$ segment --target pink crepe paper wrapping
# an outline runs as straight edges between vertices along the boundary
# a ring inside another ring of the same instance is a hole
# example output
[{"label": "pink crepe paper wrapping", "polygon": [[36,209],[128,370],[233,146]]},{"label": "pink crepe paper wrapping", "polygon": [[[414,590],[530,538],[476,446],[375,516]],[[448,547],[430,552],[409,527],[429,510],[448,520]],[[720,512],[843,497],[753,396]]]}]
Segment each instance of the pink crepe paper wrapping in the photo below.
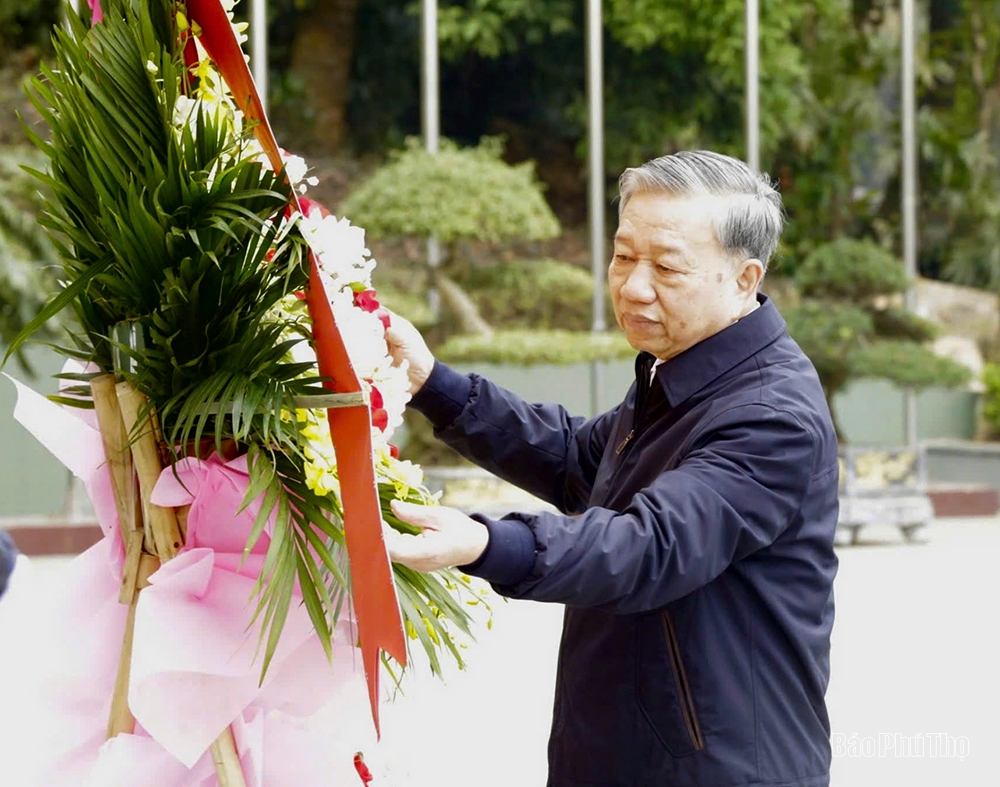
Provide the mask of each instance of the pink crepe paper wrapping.
[{"label": "pink crepe paper wrapping", "polygon": [[[207,747],[231,723],[250,787],[314,787],[331,784],[329,764],[321,765],[322,749],[288,715],[310,716],[352,681],[365,681],[350,615],[343,614],[335,633],[333,666],[329,664],[303,606],[294,599],[282,637],[263,686],[258,686],[260,663],[256,656],[259,629],[249,626],[254,607],[251,595],[270,539],[266,531],[244,562],[242,552],[258,507],[252,505],[237,514],[249,483],[245,460],[187,460],[163,472],[152,496],[162,505],[189,505],[187,546],[151,577],[151,585],[140,593],[137,607],[129,702],[137,721],[137,734],[105,742],[105,729],[128,608],[117,602],[123,556],[114,502],[99,432],[87,420],[92,414],[63,409],[14,380],[19,395],[14,417],[86,485],[105,538],[66,566],[62,587],[18,644],[39,667],[35,706],[45,708],[36,732],[46,740],[38,750],[47,752],[46,773],[25,787],[108,787],[141,784],[145,787],[214,787],[217,783]],[[359,704],[343,708],[343,714],[356,716],[359,728],[367,725],[367,708]]]}]

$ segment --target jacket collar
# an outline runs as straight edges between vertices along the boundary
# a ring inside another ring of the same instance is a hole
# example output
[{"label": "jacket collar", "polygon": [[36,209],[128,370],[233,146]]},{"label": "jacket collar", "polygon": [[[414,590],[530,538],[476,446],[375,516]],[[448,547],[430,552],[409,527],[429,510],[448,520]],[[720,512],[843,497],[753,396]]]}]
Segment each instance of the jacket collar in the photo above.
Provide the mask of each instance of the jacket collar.
[{"label": "jacket collar", "polygon": [[[676,406],[777,339],[786,329],[785,321],[767,296],[758,293],[759,307],[750,314],[657,367],[656,377],[662,385],[671,406]],[[637,374],[649,375],[655,357],[643,351],[636,360]]]}]

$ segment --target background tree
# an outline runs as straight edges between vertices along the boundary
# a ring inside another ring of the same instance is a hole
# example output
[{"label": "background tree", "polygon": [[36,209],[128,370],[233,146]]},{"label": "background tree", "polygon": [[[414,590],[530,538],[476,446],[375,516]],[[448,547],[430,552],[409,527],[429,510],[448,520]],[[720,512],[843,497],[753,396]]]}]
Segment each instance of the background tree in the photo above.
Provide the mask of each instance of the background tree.
[{"label": "background tree", "polygon": [[[40,166],[42,157],[31,150],[10,148],[0,151],[0,345],[9,346],[14,337],[21,332],[42,307],[56,285],[50,267],[58,261],[56,250],[36,218],[42,207],[42,201],[37,192],[37,184],[21,170],[22,165]],[[34,373],[22,349],[15,357],[27,373]],[[37,338],[54,339],[57,327],[53,324]]]},{"label": "background tree", "polygon": [[11,55],[27,48],[35,48],[47,52],[51,49],[49,42],[51,28],[60,19],[61,7],[61,0],[0,0],[0,66]]},{"label": "background tree", "polygon": [[[932,67],[923,91],[928,105],[921,118],[924,155],[920,176],[923,185],[921,211],[921,267],[928,275],[944,277],[956,282],[984,288],[1000,295],[1000,25],[1000,0],[953,0],[939,3],[938,16],[932,16],[931,47]],[[1000,335],[987,350],[994,360],[1000,360]]]},{"label": "background tree", "polygon": [[537,240],[555,237],[560,231],[559,223],[545,200],[531,161],[513,167],[502,160],[503,144],[498,138],[484,138],[477,147],[464,149],[445,139],[438,154],[429,154],[415,138],[408,141],[406,148],[393,154],[389,162],[351,193],[341,205],[342,213],[375,237],[396,236],[437,237],[446,253],[439,268],[426,267],[428,282],[438,289],[463,331],[481,334],[493,332],[475,303],[449,274],[468,263],[459,252],[462,241],[479,241],[496,244],[516,240]]},{"label": "background tree", "polygon": [[841,238],[817,248],[805,259],[796,274],[796,281],[803,297],[800,306],[784,311],[789,331],[815,365],[834,419],[838,437],[845,437],[836,417],[834,399],[853,379],[882,378],[908,388],[952,387],[964,384],[972,376],[967,368],[949,359],[938,356],[922,344],[935,336],[935,325],[892,304],[893,298],[906,290],[907,278],[900,261],[872,242]]}]

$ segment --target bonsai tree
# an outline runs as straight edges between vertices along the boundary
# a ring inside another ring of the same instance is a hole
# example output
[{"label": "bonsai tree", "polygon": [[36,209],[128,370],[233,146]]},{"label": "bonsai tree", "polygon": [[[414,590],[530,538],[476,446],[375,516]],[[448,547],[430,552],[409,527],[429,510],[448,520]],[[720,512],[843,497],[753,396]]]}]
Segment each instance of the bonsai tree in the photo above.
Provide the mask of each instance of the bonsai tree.
[{"label": "bonsai tree", "polygon": [[511,166],[502,160],[503,140],[485,137],[476,148],[462,148],[445,139],[436,155],[423,150],[418,139],[408,139],[404,150],[393,153],[388,163],[346,198],[339,211],[374,237],[399,236],[436,237],[445,251],[440,269],[428,269],[432,286],[436,286],[464,332],[489,334],[492,330],[464,289],[456,281],[453,274],[462,264],[458,250],[461,241],[501,243],[517,240],[541,240],[558,236],[561,226],[543,196],[541,184],[536,180],[533,161]]},{"label": "bonsai tree", "polygon": [[803,298],[802,303],[785,314],[790,332],[815,365],[830,407],[838,437],[844,439],[834,409],[834,398],[852,379],[884,378],[906,388],[921,389],[934,386],[953,387],[967,383],[971,373],[964,365],[937,355],[923,345],[937,334],[935,325],[892,304],[907,288],[907,277],[899,260],[872,242],[841,238],[818,248],[807,257],[796,272],[795,280]]},{"label": "bonsai tree", "polygon": [[[545,200],[531,161],[512,166],[502,161],[503,143],[498,138],[484,138],[476,148],[463,148],[444,140],[437,155],[426,152],[414,138],[340,204],[339,212],[364,228],[374,237],[405,236],[439,239],[445,254],[441,266],[427,271],[451,317],[447,326],[438,324],[432,336],[436,358],[453,363],[488,363],[527,366],[542,364],[567,364],[635,357],[635,352],[620,333],[592,334],[589,329],[593,284],[589,271],[554,260],[515,260],[475,266],[461,256],[462,242],[502,243],[549,239],[561,233],[559,223]],[[432,438],[427,422],[407,416],[406,455],[426,466],[461,464],[459,455]],[[386,305],[428,328],[425,310],[416,308],[412,294],[382,291]]]}]

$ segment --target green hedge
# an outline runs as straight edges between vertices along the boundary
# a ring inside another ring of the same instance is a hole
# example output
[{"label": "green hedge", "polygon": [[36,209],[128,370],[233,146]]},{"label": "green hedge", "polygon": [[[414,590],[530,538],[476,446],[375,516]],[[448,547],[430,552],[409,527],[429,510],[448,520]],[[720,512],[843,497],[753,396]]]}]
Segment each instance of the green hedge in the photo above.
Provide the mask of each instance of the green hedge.
[{"label": "green hedge", "polygon": [[592,321],[593,279],[590,272],[577,266],[551,259],[520,260],[479,267],[467,267],[454,273],[454,280],[468,292],[485,320],[494,326],[505,330],[523,328],[577,331],[589,331]]},{"label": "green hedge", "polygon": [[588,332],[511,330],[495,332],[491,335],[461,335],[452,337],[435,350],[435,355],[446,363],[485,363],[530,366],[545,364],[564,365],[596,361],[607,361],[632,358],[637,354],[621,333],[592,334]]}]

